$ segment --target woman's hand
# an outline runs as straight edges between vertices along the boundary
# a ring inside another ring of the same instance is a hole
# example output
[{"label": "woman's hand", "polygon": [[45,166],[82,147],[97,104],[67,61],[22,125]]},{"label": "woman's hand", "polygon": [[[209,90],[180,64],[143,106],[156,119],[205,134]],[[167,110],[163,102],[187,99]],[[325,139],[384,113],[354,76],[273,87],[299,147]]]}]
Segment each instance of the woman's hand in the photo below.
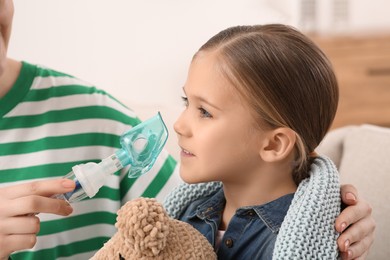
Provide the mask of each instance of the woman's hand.
[{"label": "woman's hand", "polygon": [[73,181],[65,179],[57,179],[51,180],[38,181],[0,188],[0,259],[7,259],[12,252],[23,249],[32,248],[36,242],[36,235],[39,231],[40,227],[40,221],[36,214],[39,213],[51,213],[65,216],[71,214],[73,210],[71,206],[66,201],[49,197],[55,194],[59,194],[71,191],[76,187]]},{"label": "woman's hand", "polygon": [[374,240],[374,232],[376,225],[374,220],[371,215],[372,209],[370,205],[365,201],[359,198],[355,187],[347,184],[348,185],[342,185],[341,190],[342,202],[347,206],[336,219],[335,227],[337,231],[341,233],[337,241],[341,253],[342,259],[365,259],[366,256]]}]

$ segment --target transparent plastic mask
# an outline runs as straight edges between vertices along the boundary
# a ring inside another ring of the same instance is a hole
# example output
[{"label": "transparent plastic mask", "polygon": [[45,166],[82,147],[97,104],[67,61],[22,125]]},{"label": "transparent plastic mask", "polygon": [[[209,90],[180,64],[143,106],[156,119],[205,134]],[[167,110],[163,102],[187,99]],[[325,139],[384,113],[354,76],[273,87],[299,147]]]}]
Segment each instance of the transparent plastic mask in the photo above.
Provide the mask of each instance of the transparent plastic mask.
[{"label": "transparent plastic mask", "polygon": [[167,140],[168,136],[168,130],[159,112],[157,115],[139,124],[123,134],[119,141],[122,147],[114,153],[97,164],[92,162],[76,165],[72,167],[72,171],[64,177],[75,181],[76,187],[73,191],[63,194],[58,194],[53,197],[64,199],[70,202],[74,202],[79,201],[87,197],[93,197],[104,184],[107,177],[128,165],[129,165],[128,178],[134,178],[138,177],[149,171],[155,163]]},{"label": "transparent plastic mask", "polygon": [[121,161],[123,165],[131,164],[128,174],[128,177],[134,178],[142,175],[151,169],[164,146],[168,137],[168,131],[161,117],[160,112],[156,116],[136,126],[129,131],[123,134],[120,139],[120,143],[123,149],[117,151],[116,154]]}]

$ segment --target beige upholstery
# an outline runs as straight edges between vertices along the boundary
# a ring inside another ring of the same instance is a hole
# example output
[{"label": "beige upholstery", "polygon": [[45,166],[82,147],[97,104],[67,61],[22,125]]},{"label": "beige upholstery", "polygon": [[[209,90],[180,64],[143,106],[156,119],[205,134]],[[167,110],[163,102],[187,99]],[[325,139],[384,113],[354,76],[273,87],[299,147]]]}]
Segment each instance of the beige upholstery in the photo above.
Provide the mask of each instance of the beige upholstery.
[{"label": "beige upholstery", "polygon": [[389,259],[390,253],[390,128],[381,127],[369,125],[343,127],[330,131],[318,148],[316,152],[329,156],[336,164],[340,172],[341,183],[350,183],[357,187],[360,195],[365,199],[369,201],[373,209],[373,216],[377,224],[374,243],[367,259]]}]

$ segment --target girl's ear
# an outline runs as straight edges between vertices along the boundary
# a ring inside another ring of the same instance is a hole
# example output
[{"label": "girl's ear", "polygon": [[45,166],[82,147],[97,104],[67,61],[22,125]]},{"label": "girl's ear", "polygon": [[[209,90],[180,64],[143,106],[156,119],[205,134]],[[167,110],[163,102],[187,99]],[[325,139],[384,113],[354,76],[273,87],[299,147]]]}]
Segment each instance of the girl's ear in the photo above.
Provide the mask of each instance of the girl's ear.
[{"label": "girl's ear", "polygon": [[271,162],[279,161],[284,159],[290,155],[293,149],[296,142],[296,133],[292,129],[285,127],[282,127],[269,131],[263,141],[263,144],[260,149],[260,155],[264,161]]}]

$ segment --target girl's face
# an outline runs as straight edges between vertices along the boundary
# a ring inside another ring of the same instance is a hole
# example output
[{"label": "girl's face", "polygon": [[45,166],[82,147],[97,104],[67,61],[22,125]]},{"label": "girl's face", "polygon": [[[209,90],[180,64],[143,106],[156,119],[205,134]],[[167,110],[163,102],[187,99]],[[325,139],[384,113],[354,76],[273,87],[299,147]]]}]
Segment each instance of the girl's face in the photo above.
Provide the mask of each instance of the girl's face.
[{"label": "girl's face", "polygon": [[265,133],[257,128],[245,100],[241,98],[237,91],[223,76],[218,70],[215,52],[200,52],[193,61],[190,66],[187,79],[184,88],[185,97],[183,97],[186,107],[176,122],[174,128],[178,136],[178,141],[181,148],[181,165],[180,172],[182,179],[188,183],[195,183],[212,181],[235,182],[248,182],[250,176],[254,176],[262,162],[259,153],[259,148]]}]

